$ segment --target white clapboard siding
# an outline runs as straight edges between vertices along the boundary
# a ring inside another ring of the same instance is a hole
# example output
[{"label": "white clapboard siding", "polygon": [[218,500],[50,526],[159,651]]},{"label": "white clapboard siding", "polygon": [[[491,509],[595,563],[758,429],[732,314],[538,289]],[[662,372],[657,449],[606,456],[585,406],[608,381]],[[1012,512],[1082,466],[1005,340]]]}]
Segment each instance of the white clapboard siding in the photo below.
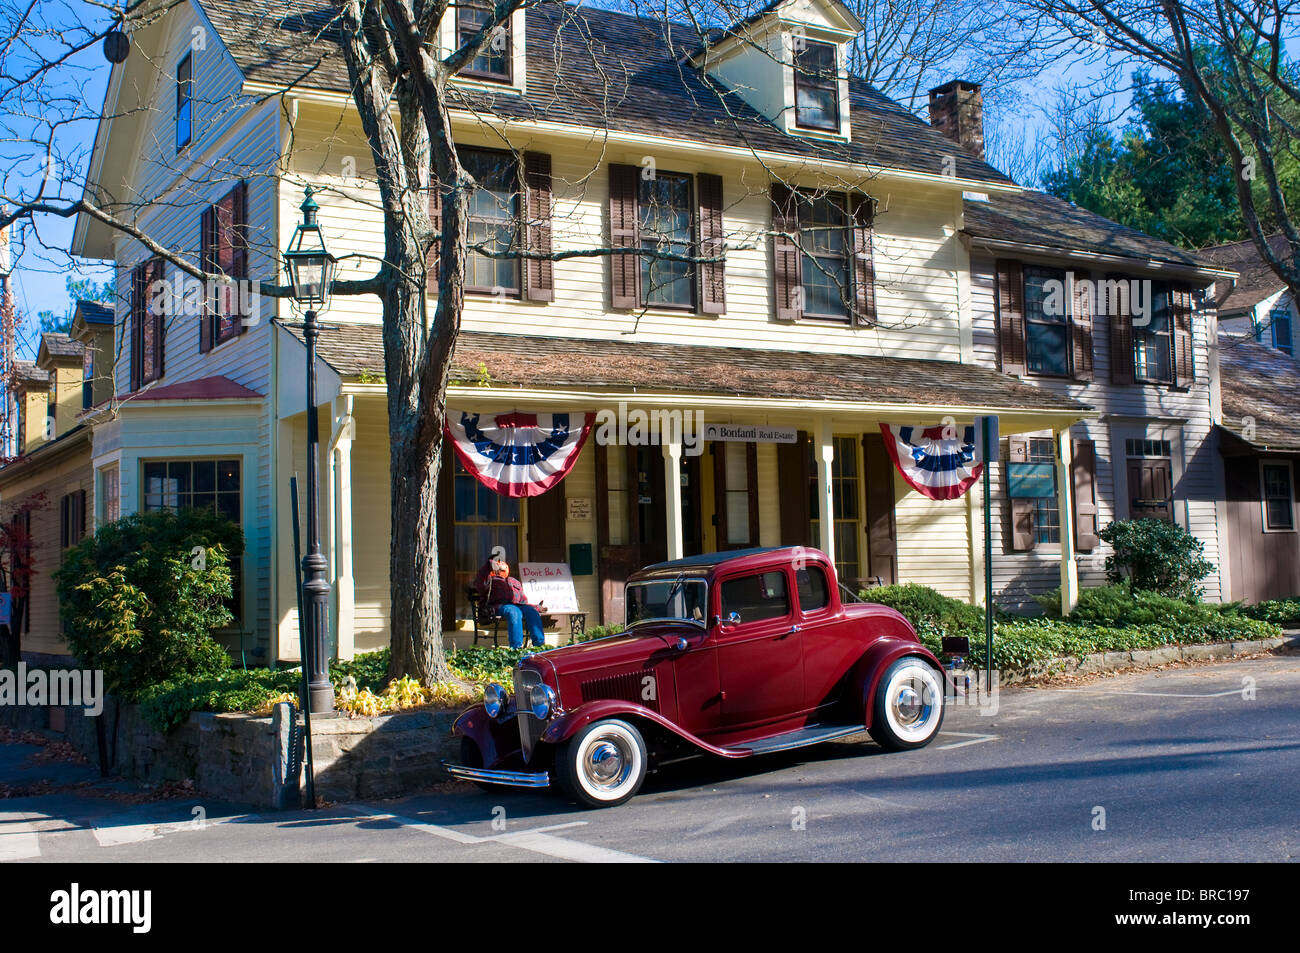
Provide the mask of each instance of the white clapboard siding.
[{"label": "white clapboard siding", "polygon": [[[730,160],[709,164],[686,158],[659,162],[660,171],[721,174],[724,181],[724,229],[730,249],[726,268],[727,313],[719,316],[687,315],[675,311],[613,312],[609,310],[609,260],[604,257],[573,257],[554,264],[555,300],[546,304],[468,295],[463,325],[466,330],[588,338],[613,338],[714,346],[756,347],[960,360],[953,196],[933,187],[877,181],[867,183],[880,202],[874,241],[879,328],[857,329],[811,321],[791,325],[774,321],[770,267],[768,175],[756,161],[750,165]],[[321,220],[334,253],[361,256],[341,264],[339,277],[366,277],[383,251],[383,233],[371,161],[356,125],[337,109],[303,105],[293,127],[292,181],[282,187],[280,214],[285,222],[296,219],[303,181],[320,189]],[[555,203],[553,223],[554,247],[558,252],[607,247],[608,163],[640,164],[641,154],[579,148],[563,139],[529,145],[552,155]],[[379,321],[378,301],[368,298],[335,299],[328,316],[330,320]],[[491,144],[483,134],[471,130],[461,137],[462,145]]]},{"label": "white clapboard siding", "polygon": [[[1204,582],[1207,600],[1221,599],[1220,542],[1215,500],[1222,498],[1221,475],[1213,439],[1207,332],[1213,321],[1205,312],[1197,312],[1193,325],[1196,382],[1185,391],[1140,384],[1118,386],[1111,384],[1109,323],[1102,317],[1094,321],[1094,382],[1082,383],[1039,377],[1028,377],[1035,385],[1095,407],[1103,418],[1077,423],[1071,429],[1072,439],[1094,440],[1097,463],[1098,525],[1100,529],[1124,513],[1115,500],[1127,494],[1124,472],[1125,439],[1148,435],[1172,440],[1176,520],[1205,543],[1204,557],[1216,565],[1216,572]],[[1017,610],[1037,611],[1033,596],[1059,587],[1059,554],[1055,547],[1019,553],[1009,550],[1003,463],[1007,455],[1004,441],[1000,462],[992,471],[993,507],[994,589],[1000,603]],[[978,363],[997,368],[995,261],[986,255],[972,255],[972,314],[975,355]],[[1077,564],[1082,587],[1105,584],[1104,560],[1110,549],[1103,543],[1094,552],[1078,554]],[[1186,419],[1181,427],[1163,424],[1154,418]]]}]

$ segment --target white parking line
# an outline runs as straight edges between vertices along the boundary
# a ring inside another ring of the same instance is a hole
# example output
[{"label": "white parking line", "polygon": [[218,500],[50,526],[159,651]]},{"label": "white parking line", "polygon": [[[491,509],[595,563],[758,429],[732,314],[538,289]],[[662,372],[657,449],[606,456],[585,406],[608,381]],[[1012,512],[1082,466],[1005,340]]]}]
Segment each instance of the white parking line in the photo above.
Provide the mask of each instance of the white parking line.
[{"label": "white parking line", "polygon": [[31,823],[32,819],[40,816],[19,812],[0,812],[0,862],[29,859],[41,856],[37,828]]},{"label": "white parking line", "polygon": [[988,734],[981,734],[951,731],[940,731],[939,735],[949,735],[957,737],[963,737],[971,740],[969,740],[936,746],[936,750],[948,750],[982,743],[998,739],[998,735]]},{"label": "white parking line", "polygon": [[561,838],[546,832],[564,828],[583,826],[588,822],[579,821],[529,830],[480,837],[412,818],[381,811],[358,804],[344,805],[343,809],[399,823],[407,827],[464,845],[497,843],[564,860],[587,863],[658,863],[651,859],[615,850]]}]

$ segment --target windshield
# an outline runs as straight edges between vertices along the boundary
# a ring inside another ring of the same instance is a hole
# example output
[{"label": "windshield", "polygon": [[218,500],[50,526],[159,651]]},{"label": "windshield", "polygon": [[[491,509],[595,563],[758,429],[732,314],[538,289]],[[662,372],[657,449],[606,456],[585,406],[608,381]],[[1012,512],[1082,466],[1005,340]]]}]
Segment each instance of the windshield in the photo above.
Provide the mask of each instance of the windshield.
[{"label": "windshield", "polygon": [[705,626],[707,585],[703,579],[679,577],[673,580],[659,580],[629,583],[626,587],[626,619],[629,627],[641,622],[656,621],[685,621]]}]

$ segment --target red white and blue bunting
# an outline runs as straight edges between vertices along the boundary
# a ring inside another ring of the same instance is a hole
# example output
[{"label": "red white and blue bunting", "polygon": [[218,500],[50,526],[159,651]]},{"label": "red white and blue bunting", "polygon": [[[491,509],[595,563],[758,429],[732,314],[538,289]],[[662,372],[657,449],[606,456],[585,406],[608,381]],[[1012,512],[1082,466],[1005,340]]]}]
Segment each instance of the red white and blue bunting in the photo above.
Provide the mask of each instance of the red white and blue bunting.
[{"label": "red white and blue bunting", "polygon": [[960,429],[954,426],[893,426],[881,423],[886,448],[905,481],[913,488],[928,498],[942,500],[958,498],[981,477],[983,465],[976,462],[975,429],[972,425]]},{"label": "red white and blue bunting", "polygon": [[574,466],[595,420],[595,413],[528,413],[514,412],[499,414],[473,413],[448,409],[446,420],[446,432],[461,463],[481,483],[499,494],[510,497],[530,497],[542,494],[560,482]]}]

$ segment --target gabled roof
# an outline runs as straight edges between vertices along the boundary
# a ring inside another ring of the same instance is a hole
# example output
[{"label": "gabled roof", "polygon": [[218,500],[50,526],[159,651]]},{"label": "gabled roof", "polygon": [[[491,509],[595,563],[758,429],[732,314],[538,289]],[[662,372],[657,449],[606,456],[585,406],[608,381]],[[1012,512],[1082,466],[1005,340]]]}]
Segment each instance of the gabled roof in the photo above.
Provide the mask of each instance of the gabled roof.
[{"label": "gabled roof", "polygon": [[37,367],[35,362],[17,358],[14,362],[14,372],[15,378],[19,385],[28,385],[28,389],[34,389],[41,390],[48,389],[50,374],[45,370]]},{"label": "gabled roof", "polygon": [[974,238],[1015,245],[1037,247],[1056,252],[1074,252],[1131,259],[1140,263],[1153,262],[1194,270],[1219,270],[1219,266],[1204,254],[1185,250],[1043,192],[1029,191],[1016,194],[991,194],[988,201],[966,200],[964,233]]},{"label": "gabled roof", "polygon": [[[605,389],[672,390],[732,397],[865,402],[898,406],[903,411],[922,405],[1037,411],[1083,411],[1091,408],[982,366],[955,362],[761,349],[550,337],[463,331],[459,334],[452,361],[451,381],[477,381],[485,372],[494,386],[543,386]],[[384,374],[383,341],[379,325],[344,324],[319,337],[317,355],[343,378]],[[281,324],[301,341],[301,329]]]},{"label": "gabled roof", "polygon": [[[1237,281],[1231,293],[1219,306],[1220,314],[1226,316],[1230,313],[1252,309],[1260,303],[1285,289],[1285,284],[1263,259],[1253,241],[1249,240],[1208,247],[1201,251],[1201,255],[1223,267],[1238,273]],[[1279,234],[1269,237],[1268,242],[1275,254],[1286,258],[1290,253],[1285,237]]]},{"label": "gabled roof", "polygon": [[[540,121],[787,154],[793,157],[857,163],[879,168],[943,176],[945,158],[955,156],[958,176],[1009,187],[1011,180],[984,162],[965,156],[928,124],[859,79],[850,79],[852,143],[789,136],[743,101],[683,61],[700,43],[699,33],[690,25],[565,4],[549,4],[526,10],[527,94],[453,87],[453,94],[465,108],[488,111],[509,119]],[[289,0],[267,0],[253,5],[241,0],[199,0],[247,81],[280,87],[297,86],[347,94],[351,87],[346,66],[334,40],[333,9],[324,5],[303,13],[303,5]]]},{"label": "gabled roof", "polygon": [[1300,367],[1292,356],[1273,348],[1220,332],[1218,354],[1222,394],[1223,427],[1258,450],[1300,451]]},{"label": "gabled roof", "polygon": [[55,332],[42,332],[36,362],[40,367],[47,367],[52,361],[61,359],[72,361],[80,361],[84,354],[84,346],[71,338],[68,334]]},{"label": "gabled roof", "polygon": [[113,325],[115,320],[113,308],[98,302],[83,299],[76,302],[75,312],[77,317],[81,318],[87,325]]}]

